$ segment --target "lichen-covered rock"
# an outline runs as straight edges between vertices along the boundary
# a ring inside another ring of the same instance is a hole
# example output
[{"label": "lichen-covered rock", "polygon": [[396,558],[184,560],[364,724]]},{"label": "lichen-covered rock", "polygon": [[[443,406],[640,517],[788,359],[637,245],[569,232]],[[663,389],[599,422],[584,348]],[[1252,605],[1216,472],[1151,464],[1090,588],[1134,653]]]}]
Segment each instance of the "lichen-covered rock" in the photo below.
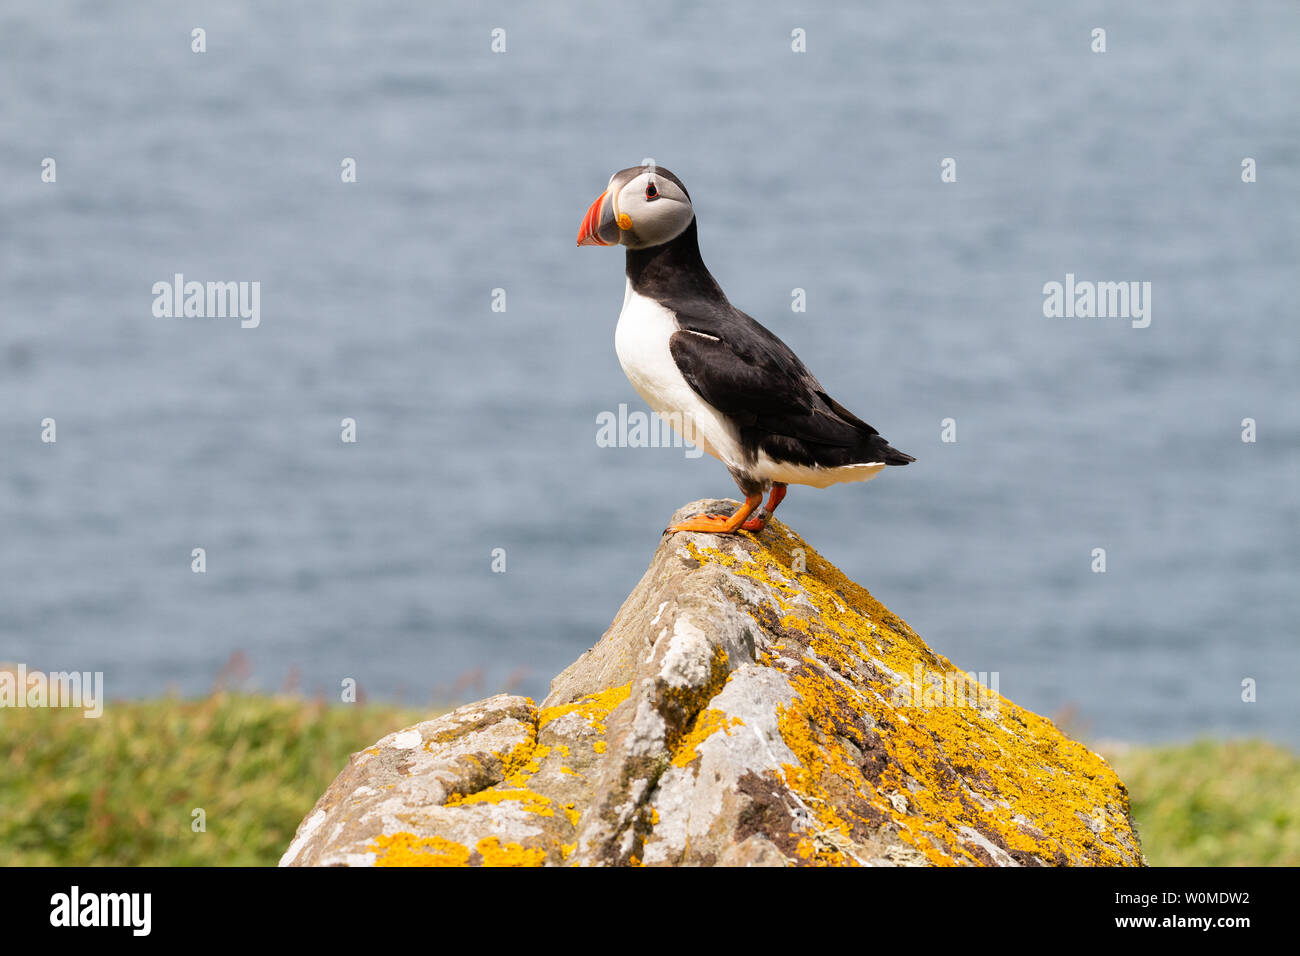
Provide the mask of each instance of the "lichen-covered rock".
[{"label": "lichen-covered rock", "polygon": [[[908,626],[822,558],[778,520],[756,535],[673,534],[665,538],[646,573],[600,642],[554,679],[545,702],[501,694],[388,736],[353,758],[301,825],[281,865],[1143,865],[1124,786],[1101,757],[1062,735],[1052,724],[979,685],[929,648]],[[727,502],[695,502],[673,518],[728,508]]]}]

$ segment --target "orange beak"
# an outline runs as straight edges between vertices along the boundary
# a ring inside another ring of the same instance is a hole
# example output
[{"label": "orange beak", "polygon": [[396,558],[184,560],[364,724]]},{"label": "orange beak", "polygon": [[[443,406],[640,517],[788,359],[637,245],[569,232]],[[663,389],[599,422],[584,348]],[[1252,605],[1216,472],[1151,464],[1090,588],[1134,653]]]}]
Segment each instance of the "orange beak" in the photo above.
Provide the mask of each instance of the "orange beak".
[{"label": "orange beak", "polygon": [[601,237],[602,230],[607,235],[611,235],[611,227],[616,235],[617,229],[607,191],[601,194],[592,204],[588,210],[580,227],[577,238],[577,246],[592,245],[606,246],[616,244],[616,241],[609,241]]}]

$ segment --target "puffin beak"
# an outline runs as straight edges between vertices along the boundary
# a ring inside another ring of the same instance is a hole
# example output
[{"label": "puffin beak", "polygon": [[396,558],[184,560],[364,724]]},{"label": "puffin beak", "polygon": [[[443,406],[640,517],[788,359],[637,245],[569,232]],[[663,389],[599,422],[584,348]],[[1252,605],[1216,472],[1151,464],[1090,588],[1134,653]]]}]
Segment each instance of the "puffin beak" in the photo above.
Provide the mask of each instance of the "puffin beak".
[{"label": "puffin beak", "polygon": [[605,246],[619,244],[619,230],[614,216],[612,200],[607,190],[595,200],[587,211],[579,230],[577,240],[577,246],[592,245]]}]

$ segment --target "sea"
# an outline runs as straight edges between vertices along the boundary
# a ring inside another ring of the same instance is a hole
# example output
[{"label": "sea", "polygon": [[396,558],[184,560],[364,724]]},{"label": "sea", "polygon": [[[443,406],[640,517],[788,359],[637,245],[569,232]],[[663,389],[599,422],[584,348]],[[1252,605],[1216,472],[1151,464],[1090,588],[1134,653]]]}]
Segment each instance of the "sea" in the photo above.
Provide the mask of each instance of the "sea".
[{"label": "sea", "polygon": [[[680,447],[599,440],[601,418],[647,411],[621,372],[612,342],[624,291],[622,249],[575,248],[578,224],[613,172],[649,159],[679,175],[693,197],[704,259],[731,300],[794,347],[831,394],[918,461],[862,484],[792,489],[778,515],[962,669],[997,674],[1000,693],[1090,740],[1173,741],[1204,735],[1252,735],[1300,745],[1300,404],[1297,400],[1300,170],[1300,8],[1284,2],[703,5],[683,2],[527,4],[8,1],[0,17],[0,658],[33,669],[101,672],[110,699],[203,694],[218,685],[339,697],[351,680],[366,698],[434,708],[507,690],[542,697],[551,677],[596,642],[646,568],[672,511],[694,499],[738,494],[722,465]],[[177,283],[236,283],[246,313],[188,315],[161,290]],[[1050,284],[1109,291],[1054,309]]]}]

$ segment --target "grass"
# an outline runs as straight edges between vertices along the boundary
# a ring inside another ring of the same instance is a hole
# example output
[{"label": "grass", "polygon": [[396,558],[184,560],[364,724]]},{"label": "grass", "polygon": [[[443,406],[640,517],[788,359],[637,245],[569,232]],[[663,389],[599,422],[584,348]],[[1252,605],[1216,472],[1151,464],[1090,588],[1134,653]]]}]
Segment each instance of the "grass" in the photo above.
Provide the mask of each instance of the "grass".
[{"label": "grass", "polygon": [[[342,707],[294,697],[219,692],[200,700],[165,699],[111,703],[100,719],[85,719],[78,710],[0,708],[0,865],[275,865],[297,826],[352,753],[392,731],[430,715],[426,712],[370,704]],[[1129,788],[1147,859],[1151,865],[1300,865],[1300,755],[1263,741],[1204,742],[1156,747],[1100,747]],[[206,830],[193,831],[194,809],[204,810]]]},{"label": "grass", "polygon": [[[219,692],[200,700],[166,699],[110,703],[99,719],[87,719],[73,709],[0,709],[0,863],[11,865],[273,865],[279,860],[303,816],[345,764],[349,754],[426,715],[417,712],[373,705],[333,706],[289,696],[267,696]],[[194,832],[194,809],[204,810],[206,831]]]},{"label": "grass", "polygon": [[1099,749],[1129,788],[1133,813],[1150,866],[1232,866],[1237,865],[1300,866],[1300,755],[1262,740],[1198,741],[1187,744],[1152,747],[1119,746]]}]

